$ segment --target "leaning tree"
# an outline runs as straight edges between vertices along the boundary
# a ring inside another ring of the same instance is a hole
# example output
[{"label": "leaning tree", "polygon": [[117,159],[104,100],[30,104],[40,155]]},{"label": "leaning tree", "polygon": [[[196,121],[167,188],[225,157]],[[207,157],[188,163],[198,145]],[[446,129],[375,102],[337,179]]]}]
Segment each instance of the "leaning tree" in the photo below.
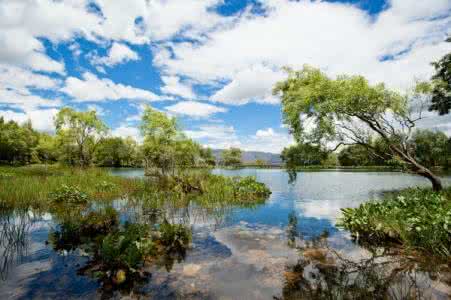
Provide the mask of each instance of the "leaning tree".
[{"label": "leaning tree", "polygon": [[[421,112],[428,107],[423,98],[418,94],[407,96],[387,89],[384,84],[370,85],[364,77],[342,75],[332,79],[316,68],[306,66],[298,72],[287,68],[288,78],[275,86],[274,93],[281,95],[284,121],[289,127],[297,142],[302,143],[309,143],[327,146],[333,145],[335,150],[342,145],[361,145],[371,150],[376,150],[371,140],[377,135],[387,144],[385,155],[398,160],[409,170],[428,179],[432,183],[433,189],[437,191],[442,189],[441,181],[430,169],[419,163],[412,146],[411,139],[417,123],[425,116]],[[374,151],[374,155],[380,155],[379,151]]]}]

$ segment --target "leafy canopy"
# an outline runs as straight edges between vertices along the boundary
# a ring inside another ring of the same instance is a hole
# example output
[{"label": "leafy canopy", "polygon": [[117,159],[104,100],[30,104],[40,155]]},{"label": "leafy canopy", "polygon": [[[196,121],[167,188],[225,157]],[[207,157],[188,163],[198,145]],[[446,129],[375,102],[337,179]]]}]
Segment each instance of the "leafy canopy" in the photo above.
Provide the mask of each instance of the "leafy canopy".
[{"label": "leafy canopy", "polygon": [[387,90],[383,84],[371,86],[364,77],[341,75],[334,79],[328,77],[318,69],[305,65],[302,70],[298,71],[287,69],[289,76],[287,80],[277,83],[274,90],[275,94],[281,93],[284,119],[285,124],[289,125],[296,140],[300,142],[318,143],[336,140],[342,140],[346,137],[337,130],[337,125],[351,122],[356,118],[362,121],[384,118],[384,114],[389,111],[395,115],[403,116],[407,115],[407,105],[406,98],[394,92]]}]

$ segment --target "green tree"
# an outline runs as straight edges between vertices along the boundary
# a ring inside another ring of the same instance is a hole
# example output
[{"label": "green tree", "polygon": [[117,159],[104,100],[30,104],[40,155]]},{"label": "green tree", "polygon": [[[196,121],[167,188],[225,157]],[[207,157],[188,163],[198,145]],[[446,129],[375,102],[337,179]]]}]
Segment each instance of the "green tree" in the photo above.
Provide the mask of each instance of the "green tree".
[{"label": "green tree", "polygon": [[207,147],[205,148],[201,148],[200,151],[200,157],[202,161],[202,164],[206,166],[213,167],[216,165],[216,159],[211,148]]},{"label": "green tree", "polygon": [[[297,142],[325,145],[329,142],[336,142],[337,146],[357,144],[372,149],[371,141],[376,134],[388,145],[386,154],[402,161],[407,169],[430,180],[434,190],[442,190],[441,180],[430,170],[419,162],[409,142],[417,121],[421,119],[421,115],[418,111],[418,105],[414,109],[410,100],[416,101],[420,99],[416,94],[411,97],[404,96],[389,90],[383,84],[371,85],[363,76],[351,76],[341,75],[335,79],[331,79],[318,69],[306,66],[301,71],[288,70],[289,77],[275,86],[274,93],[281,93],[284,121],[290,127]],[[305,127],[307,120],[311,126]]]},{"label": "green tree", "polygon": [[417,130],[413,135],[411,143],[413,148],[415,149],[415,154],[419,162],[429,167],[440,166],[438,165],[444,166],[446,165],[449,154],[447,147],[448,147],[448,137],[442,132],[436,132],[428,130]]},{"label": "green tree", "polygon": [[175,175],[175,171],[180,171],[195,166],[200,158],[200,146],[192,140],[186,138],[178,126],[175,118],[169,117],[162,112],[155,110],[148,106],[144,112],[141,125],[141,131],[144,137],[144,142],[142,148],[144,162],[147,174],[164,175]]},{"label": "green tree", "polygon": [[48,163],[52,163],[57,161],[58,159],[57,141],[55,137],[55,136],[45,133],[40,133],[39,138],[39,142],[36,148],[36,152],[38,157],[41,162]]},{"label": "green tree", "polygon": [[287,169],[294,169],[300,166],[321,165],[323,160],[327,159],[327,151],[324,151],[321,146],[311,144],[301,143],[296,143],[298,144],[288,147],[284,148],[281,154],[281,157]]},{"label": "green tree", "polygon": [[128,151],[127,146],[122,138],[118,137],[111,137],[103,139],[99,142],[96,148],[95,156],[97,164],[104,166],[115,167],[127,166],[127,159],[129,154]]},{"label": "green tree", "polygon": [[66,107],[59,111],[55,119],[55,126],[61,152],[65,158],[65,160],[73,164],[78,164],[83,167],[87,166],[91,163],[96,146],[106,133],[108,127],[97,116],[96,111],[80,112]]},{"label": "green tree", "polygon": [[[451,108],[451,52],[442,57],[439,61],[431,63],[435,67],[435,72],[432,78],[432,85],[431,94],[432,94],[430,110],[437,111],[441,115],[448,114]],[[451,37],[447,39],[447,42],[451,42]]]},{"label": "green tree", "polygon": [[369,153],[367,148],[361,145],[350,145],[340,150],[338,157],[339,162],[341,166],[367,166],[372,164]]},{"label": "green tree", "polygon": [[0,118],[0,161],[15,164],[23,164],[30,163],[35,154],[35,149],[39,140],[39,134],[31,127],[31,122],[26,122],[23,126],[13,121],[5,122],[1,116]]},{"label": "green tree", "polygon": [[239,167],[242,163],[242,151],[238,148],[231,147],[230,149],[226,149],[222,151],[222,162],[224,166]]}]

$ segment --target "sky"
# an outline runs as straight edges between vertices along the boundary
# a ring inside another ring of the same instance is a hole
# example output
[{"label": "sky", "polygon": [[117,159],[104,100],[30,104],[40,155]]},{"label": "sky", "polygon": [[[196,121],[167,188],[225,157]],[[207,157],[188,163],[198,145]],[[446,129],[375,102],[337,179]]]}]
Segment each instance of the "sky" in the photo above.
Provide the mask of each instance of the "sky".
[{"label": "sky", "polygon": [[[141,139],[138,128],[143,109],[147,105],[177,117],[182,128],[188,136],[212,148],[238,147],[249,150],[278,153],[294,141],[282,121],[280,99],[271,92],[275,83],[287,77],[282,69],[285,65],[299,70],[305,64],[317,67],[332,76],[342,74],[363,75],[372,83],[384,82],[388,87],[405,92],[418,80],[427,80],[434,71],[430,63],[451,51],[451,43],[443,42],[451,32],[451,0],[336,0],[332,1],[240,0],[0,0],[0,117],[21,122],[31,120],[34,127],[41,131],[53,132],[53,118],[61,107],[68,106],[80,110],[95,110],[111,129],[111,135]],[[451,135],[451,116],[439,117],[432,115],[421,126],[439,129]]]}]

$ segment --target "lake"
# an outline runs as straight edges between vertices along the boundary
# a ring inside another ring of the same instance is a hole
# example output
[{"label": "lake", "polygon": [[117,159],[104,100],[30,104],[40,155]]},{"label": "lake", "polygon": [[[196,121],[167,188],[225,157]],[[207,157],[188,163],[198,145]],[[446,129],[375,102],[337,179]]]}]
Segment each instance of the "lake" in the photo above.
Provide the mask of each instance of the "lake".
[{"label": "lake", "polygon": [[[192,241],[184,256],[148,270],[152,275],[147,281],[137,284],[126,291],[110,291],[88,276],[81,275],[80,270],[88,260],[82,249],[57,251],[49,244],[49,236],[62,226],[53,212],[18,211],[1,213],[2,232],[0,238],[0,299],[74,299],[120,298],[131,295],[154,299],[308,299],[339,298],[344,295],[364,298],[395,299],[449,299],[451,295],[451,276],[446,266],[437,265],[426,258],[411,258],[398,255],[400,250],[395,248],[386,249],[360,245],[345,231],[338,229],[335,225],[340,214],[340,208],[354,207],[370,199],[377,199],[385,192],[416,186],[429,187],[428,181],[420,177],[394,172],[367,172],[333,171],[299,172],[293,182],[289,183],[289,176],[284,170],[252,169],[226,170],[216,169],[213,173],[231,176],[253,175],[271,189],[272,193],[266,203],[245,207],[224,205],[214,206],[200,203],[183,205],[161,204],[157,207],[145,207],[139,202],[125,198],[116,200],[112,205],[120,214],[121,221],[143,222],[157,214],[173,222],[191,227]],[[118,176],[143,176],[143,169],[120,169],[111,171]],[[451,177],[444,177],[445,184],[451,183]]]}]

